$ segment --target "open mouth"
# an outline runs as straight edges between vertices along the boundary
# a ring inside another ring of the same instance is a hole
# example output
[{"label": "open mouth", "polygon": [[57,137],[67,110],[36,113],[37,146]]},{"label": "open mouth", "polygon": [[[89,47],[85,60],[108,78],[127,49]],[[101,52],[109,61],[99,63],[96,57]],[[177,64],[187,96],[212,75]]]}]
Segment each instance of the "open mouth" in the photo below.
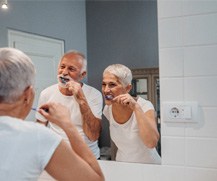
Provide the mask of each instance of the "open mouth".
[{"label": "open mouth", "polygon": [[107,100],[111,100],[115,97],[112,95],[105,95],[105,99]]},{"label": "open mouth", "polygon": [[68,78],[60,77],[59,76],[61,83],[65,84],[70,80]]}]

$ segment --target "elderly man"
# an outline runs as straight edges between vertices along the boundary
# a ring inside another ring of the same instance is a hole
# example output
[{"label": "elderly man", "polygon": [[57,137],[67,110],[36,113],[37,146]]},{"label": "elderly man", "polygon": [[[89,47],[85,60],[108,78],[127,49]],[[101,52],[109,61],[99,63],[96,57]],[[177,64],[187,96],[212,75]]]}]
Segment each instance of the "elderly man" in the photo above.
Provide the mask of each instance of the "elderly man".
[{"label": "elderly man", "polygon": [[[102,106],[103,104],[102,94],[94,88],[86,84],[81,82],[86,75],[87,62],[83,54],[77,51],[73,50],[63,55],[60,61],[58,68],[58,77],[57,75],[58,84],[53,85],[47,88],[41,92],[38,105],[41,105],[48,102],[57,102],[62,104],[66,106],[70,110],[71,116],[71,120],[76,127],[78,131],[97,159],[100,157],[100,153],[98,145],[98,139],[100,135],[101,127]],[[62,136],[65,140],[69,140],[68,139],[63,130],[62,131],[59,127],[52,123],[48,122],[48,127],[49,127],[58,134]],[[40,122],[43,121],[40,117],[36,115],[36,119]]]},{"label": "elderly man", "polygon": [[33,122],[23,121],[29,113],[31,109],[35,93],[34,89],[35,69],[29,57],[19,50],[11,48],[0,48],[0,147],[1,151],[0,158],[0,181],[13,180],[20,181],[29,180],[36,181],[44,169],[57,180],[78,180],[83,181],[90,180],[94,181],[98,180],[101,181],[105,179],[98,164],[94,156],[80,136],[75,126],[71,123],[69,110],[64,106],[60,104],[51,102],[40,107],[38,111],[41,115],[64,130],[70,141],[71,147],[58,135],[43,126]]}]

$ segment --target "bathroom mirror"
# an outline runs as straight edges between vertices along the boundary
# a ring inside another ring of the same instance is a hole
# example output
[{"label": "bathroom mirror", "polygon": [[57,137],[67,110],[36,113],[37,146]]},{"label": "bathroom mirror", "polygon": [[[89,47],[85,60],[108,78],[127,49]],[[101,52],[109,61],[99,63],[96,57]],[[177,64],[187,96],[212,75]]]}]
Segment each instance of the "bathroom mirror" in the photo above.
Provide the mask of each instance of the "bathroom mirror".
[{"label": "bathroom mirror", "polygon": [[[141,68],[137,69],[132,69],[133,80],[132,81],[132,89],[130,93],[133,96],[139,96],[147,100],[151,101],[155,109],[155,113],[157,128],[159,133],[161,134],[161,128],[160,109],[160,85],[159,72],[159,68]],[[160,138],[156,147],[157,152],[161,155],[161,141]]]},{"label": "bathroom mirror", "polygon": [[[65,51],[73,48],[78,50],[87,55],[88,65],[88,83],[99,90],[101,90],[102,72],[109,64],[120,63],[127,65],[131,69],[159,67],[158,58],[158,43],[157,20],[157,4],[156,0],[148,1],[130,1],[126,0],[117,1],[89,0],[78,1],[72,0],[64,1],[48,0],[50,1],[27,0],[12,0],[8,1],[8,10],[0,10],[0,46],[8,46],[8,29],[12,29],[31,33],[54,38],[64,40],[65,44]],[[108,122],[103,118],[103,128],[99,143],[101,148],[110,146],[110,140],[108,126]],[[138,82],[144,83],[145,80],[142,79]]]},{"label": "bathroom mirror", "polygon": [[[120,63],[126,65],[132,70],[136,70],[134,75],[138,77],[137,81],[143,83],[147,80],[144,79],[144,69],[149,68],[159,67],[158,58],[158,42],[157,19],[157,1],[91,1],[87,1],[87,38],[88,60],[92,63],[87,66],[89,67],[88,74],[88,82],[99,90],[101,89],[102,73],[105,67],[111,64]],[[109,127],[108,122],[104,117],[102,121],[103,125],[103,129],[99,143],[103,147],[109,147],[111,141],[111,159],[113,160],[115,156],[116,148],[109,138]]]}]

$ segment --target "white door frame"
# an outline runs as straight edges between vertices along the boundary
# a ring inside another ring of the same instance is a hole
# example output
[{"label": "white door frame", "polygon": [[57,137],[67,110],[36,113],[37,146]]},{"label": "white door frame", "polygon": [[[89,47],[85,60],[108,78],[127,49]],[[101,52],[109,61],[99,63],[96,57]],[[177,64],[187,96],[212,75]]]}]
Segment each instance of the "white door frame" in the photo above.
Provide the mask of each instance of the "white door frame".
[{"label": "white door frame", "polygon": [[[39,95],[42,90],[52,84],[56,83],[57,81],[57,69],[59,61],[61,57],[64,53],[64,42],[65,41],[56,39],[38,35],[19,31],[9,29],[8,32],[8,43],[9,47],[17,48],[27,54],[32,60],[35,66],[36,70],[36,75],[35,92],[36,90],[35,99],[32,107],[36,107],[38,102]],[[35,115],[31,111],[27,118],[29,121],[29,119],[33,121],[35,120]]]}]

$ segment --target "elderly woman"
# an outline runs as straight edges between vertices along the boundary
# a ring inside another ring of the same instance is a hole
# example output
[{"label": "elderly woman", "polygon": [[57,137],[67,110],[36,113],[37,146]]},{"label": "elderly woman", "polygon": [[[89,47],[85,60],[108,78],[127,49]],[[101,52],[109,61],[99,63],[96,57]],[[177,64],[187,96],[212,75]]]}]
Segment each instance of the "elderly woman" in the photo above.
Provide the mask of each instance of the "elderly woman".
[{"label": "elderly woman", "polygon": [[47,119],[61,127],[66,133],[70,140],[71,147],[61,139],[62,138],[43,126],[37,124],[39,123],[23,121],[31,110],[35,92],[33,87],[35,75],[35,69],[29,57],[19,50],[11,48],[0,48],[0,148],[1,152],[0,157],[0,180],[3,181],[12,180],[21,181],[30,180],[32,181],[37,180],[41,173],[44,169],[57,180],[78,180],[83,181],[90,180],[94,181],[99,180],[105,180],[96,159],[83,141],[74,125],[71,123],[69,111],[62,105],[55,103],[49,103],[41,106],[39,113]]},{"label": "elderly woman", "polygon": [[161,160],[155,148],[159,139],[159,135],[156,124],[154,108],[151,102],[139,97],[134,98],[128,93],[131,89],[132,74],[129,68],[123,65],[119,64],[114,64],[107,67],[103,72],[102,91],[104,95],[105,101],[105,106],[103,112],[104,116],[109,120],[110,126],[110,132],[111,138],[117,147],[116,161],[136,162],[141,163],[147,163],[160,164]]}]

